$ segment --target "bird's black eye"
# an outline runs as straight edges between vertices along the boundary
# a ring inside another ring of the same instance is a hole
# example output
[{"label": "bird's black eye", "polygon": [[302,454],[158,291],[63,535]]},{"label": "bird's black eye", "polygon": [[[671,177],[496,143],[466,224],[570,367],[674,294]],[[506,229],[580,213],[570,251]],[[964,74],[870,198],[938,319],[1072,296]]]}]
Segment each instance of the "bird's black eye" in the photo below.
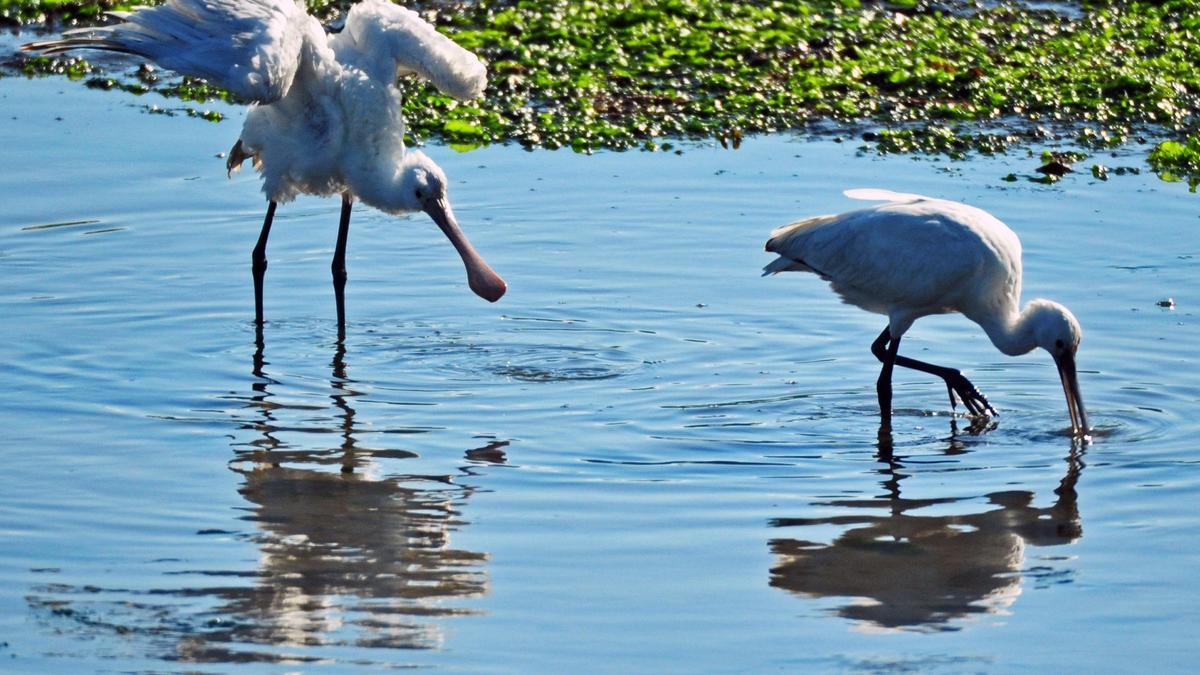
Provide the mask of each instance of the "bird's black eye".
[{"label": "bird's black eye", "polygon": [[1060,350],[1061,350],[1065,347],[1064,343],[1061,339],[1057,339],[1055,342],[1055,347]]}]

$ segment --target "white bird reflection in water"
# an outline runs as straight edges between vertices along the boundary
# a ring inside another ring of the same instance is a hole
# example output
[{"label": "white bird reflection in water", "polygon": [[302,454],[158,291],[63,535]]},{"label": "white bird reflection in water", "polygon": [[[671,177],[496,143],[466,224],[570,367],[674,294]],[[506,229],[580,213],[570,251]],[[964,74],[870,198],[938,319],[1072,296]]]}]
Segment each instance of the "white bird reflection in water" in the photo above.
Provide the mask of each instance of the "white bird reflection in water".
[{"label": "white bird reflection in water", "polygon": [[[418,458],[410,451],[367,447],[359,442],[353,400],[360,395],[347,373],[345,344],[338,341],[332,361],[331,398],[338,420],[336,430],[323,423],[316,432],[339,432],[341,439],[333,449],[293,449],[278,441],[280,406],[271,403],[271,379],[264,371],[263,345],[260,336],[254,358],[255,392],[250,401],[262,418],[254,425],[260,435],[232,466],[245,478],[239,492],[253,507],[246,517],[261,528],[255,539],[261,555],[256,586],[230,594],[215,612],[232,626],[226,633],[208,632],[183,648],[197,661],[216,642],[246,642],[277,645],[352,644],[358,646],[400,648],[434,648],[441,643],[440,629],[425,619],[471,612],[449,601],[486,594],[485,554],[453,548],[450,533],[466,525],[458,511],[473,489],[456,484],[454,476],[412,474],[373,478],[378,459]],[[466,458],[477,462],[482,451],[494,462],[505,460],[501,442],[466,451]],[[340,472],[294,466],[338,464]]]},{"label": "white bird reflection in water", "polygon": [[468,609],[444,601],[485,595],[488,584],[482,568],[486,554],[452,548],[449,534],[465,524],[459,517],[455,502],[466,495],[452,490],[405,487],[405,478],[371,479],[358,474],[265,466],[246,471],[241,494],[254,506],[248,517],[262,529],[254,538],[260,554],[255,586],[202,590],[222,600],[214,612],[225,629],[202,632],[185,641],[180,650],[187,660],[206,661],[206,652],[217,646],[216,660],[227,660],[226,643],[310,646],[330,643],[396,648],[435,648],[442,642],[438,627],[422,619],[469,613]]},{"label": "white bird reflection in water", "polygon": [[[348,646],[398,650],[435,649],[442,645],[444,619],[476,612],[466,601],[487,594],[486,554],[453,547],[452,534],[467,525],[460,511],[475,489],[458,482],[485,464],[505,463],[504,441],[468,450],[452,475],[395,474],[379,477],[383,458],[418,461],[416,452],[365,447],[356,438],[364,434],[356,421],[354,382],[347,377],[344,346],[338,345],[332,364],[332,406],[275,404],[272,389],[285,386],[266,375],[261,340],[253,362],[256,379],[249,397],[237,397],[256,418],[238,423],[257,435],[250,443],[238,442],[238,456],[230,465],[243,479],[238,491],[247,503],[243,520],[254,522],[254,530],[201,532],[253,543],[259,555],[255,569],[167,569],[164,574],[194,580],[182,588],[125,589],[73,588],[61,584],[35,589],[28,602],[59,619],[75,619],[77,632],[115,631],[131,639],[143,638],[163,660],[197,663],[336,663],[340,648]],[[341,436],[331,447],[301,447],[293,440],[297,431]],[[381,666],[406,665],[381,651],[375,659],[358,651],[354,663]],[[286,420],[293,415],[305,417],[294,424]],[[334,419],[323,418],[322,412],[333,412]],[[278,440],[286,432],[289,443]]]},{"label": "white bird reflection in water", "polygon": [[[835,610],[837,615],[854,621],[861,630],[953,631],[961,629],[964,619],[1007,612],[1021,592],[1023,577],[1050,579],[1069,572],[1041,567],[1023,570],[1027,545],[1042,547],[1070,544],[1083,536],[1075,487],[1083,466],[1080,448],[1074,444],[1066,461],[1066,472],[1049,507],[1034,507],[1035,495],[1027,491],[997,491],[982,496],[987,505],[975,514],[932,516],[918,515],[921,509],[954,504],[956,512],[980,500],[972,498],[919,499],[902,497],[903,459],[892,454],[890,435],[881,431],[880,456],[886,494],[874,499],[824,501],[814,506],[845,509],[846,514],[817,518],[779,518],[770,525],[793,532],[833,527],[844,529],[828,544],[795,537],[771,539],[770,550],[779,558],[770,572],[770,585],[805,597],[850,599]],[[950,453],[958,452],[952,433]]]}]

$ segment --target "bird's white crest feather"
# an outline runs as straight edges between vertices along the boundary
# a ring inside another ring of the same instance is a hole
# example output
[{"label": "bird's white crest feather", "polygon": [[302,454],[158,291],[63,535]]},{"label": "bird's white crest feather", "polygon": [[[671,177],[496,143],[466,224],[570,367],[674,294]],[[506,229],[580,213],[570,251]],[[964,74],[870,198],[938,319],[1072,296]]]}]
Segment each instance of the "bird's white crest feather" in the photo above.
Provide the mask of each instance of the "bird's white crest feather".
[{"label": "bird's white crest feather", "polygon": [[905,202],[911,202],[931,199],[928,197],[911,193],[901,193],[883,189],[869,188],[862,188],[858,189],[850,189],[843,192],[844,196],[852,199],[870,201]]}]

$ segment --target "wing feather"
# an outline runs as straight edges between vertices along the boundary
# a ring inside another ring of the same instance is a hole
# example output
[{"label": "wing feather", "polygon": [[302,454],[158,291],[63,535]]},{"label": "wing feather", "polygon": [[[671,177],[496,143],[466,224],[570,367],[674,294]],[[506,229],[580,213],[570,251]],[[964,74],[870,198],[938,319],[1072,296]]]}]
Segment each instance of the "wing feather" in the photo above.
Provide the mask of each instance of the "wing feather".
[{"label": "wing feather", "polygon": [[243,99],[265,103],[277,100],[287,92],[297,71],[309,20],[305,11],[292,0],[168,0],[165,4],[117,16],[125,21],[111,26],[73,30],[65,33],[62,39],[26,44],[21,49],[51,53],[88,48],[139,55],[180,74],[203,78]]},{"label": "wing feather", "polygon": [[846,301],[878,312],[894,303],[917,306],[936,303],[952,294],[949,290],[960,286],[985,264],[981,256],[988,248],[978,246],[979,235],[952,212],[947,212],[939,202],[913,203],[894,202],[833,216],[823,216],[802,221],[777,230],[767,244],[767,250],[781,256],[765,268],[765,274],[794,270],[814,272],[831,283],[833,287]]},{"label": "wing feather", "polygon": [[843,192],[844,196],[853,199],[871,201],[901,202],[904,203],[932,199],[928,197],[911,193],[901,193],[883,189],[869,188],[862,188],[858,189],[848,189]]},{"label": "wing feather", "polygon": [[[400,74],[412,74],[429,81],[442,92],[460,100],[469,100],[481,95],[487,83],[487,69],[475,55],[457,44],[419,16],[416,12],[396,5],[386,0],[365,0],[351,8],[338,43],[346,48],[352,48],[365,60],[384,58],[392,60]],[[345,42],[347,38],[352,41],[352,45]]]}]

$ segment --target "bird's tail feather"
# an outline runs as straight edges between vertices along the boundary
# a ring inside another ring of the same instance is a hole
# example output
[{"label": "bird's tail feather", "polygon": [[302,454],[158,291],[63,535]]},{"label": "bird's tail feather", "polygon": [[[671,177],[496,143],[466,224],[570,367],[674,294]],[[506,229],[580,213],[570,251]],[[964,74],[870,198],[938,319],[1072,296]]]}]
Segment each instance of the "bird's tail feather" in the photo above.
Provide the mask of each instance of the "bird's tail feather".
[{"label": "bird's tail feather", "polygon": [[764,267],[762,276],[768,276],[787,271],[809,271],[810,268],[803,263],[781,256]]},{"label": "bird's tail feather", "polygon": [[239,138],[229,152],[226,164],[227,168],[227,176],[231,178],[233,173],[240,171],[241,166],[246,159],[251,159],[255,169],[261,171],[262,164],[260,155],[256,152],[247,150],[243,144],[242,140]]},{"label": "bird's tail feather", "polygon": [[806,231],[832,221],[841,216],[835,215],[823,215],[809,218],[778,227],[771,232],[764,249],[769,252],[777,252],[781,244],[787,241],[792,235]]}]

